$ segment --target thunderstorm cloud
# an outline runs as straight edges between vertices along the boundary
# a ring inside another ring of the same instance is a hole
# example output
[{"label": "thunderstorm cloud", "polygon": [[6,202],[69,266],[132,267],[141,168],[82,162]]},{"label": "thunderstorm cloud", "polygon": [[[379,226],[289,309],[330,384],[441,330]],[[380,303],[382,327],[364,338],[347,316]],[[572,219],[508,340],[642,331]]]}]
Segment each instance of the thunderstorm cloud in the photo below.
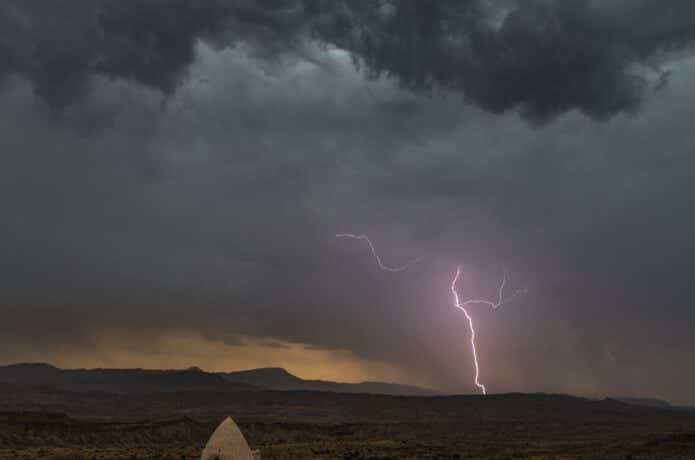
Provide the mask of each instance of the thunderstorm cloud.
[{"label": "thunderstorm cloud", "polygon": [[346,50],[373,77],[386,74],[412,90],[425,90],[437,86],[461,92],[466,99],[495,114],[519,107],[530,119],[543,120],[576,108],[597,119],[636,109],[649,89],[660,86],[667,75],[661,66],[662,56],[690,46],[695,38],[694,5],[688,0],[661,2],[650,0],[592,2],[588,0],[499,2],[478,0],[402,1],[322,0],[208,0],[201,2],[182,0],[136,0],[125,3],[117,0],[88,0],[45,2],[38,0],[9,0],[0,7],[2,32],[0,74],[20,73],[33,82],[37,92],[53,107],[62,108],[84,92],[90,76],[99,75],[129,79],[171,94],[181,83],[195,57],[195,43],[201,40],[219,48],[247,43],[264,57],[292,51],[299,52],[309,41]]},{"label": "thunderstorm cloud", "polygon": [[[683,0],[199,0],[4,0],[0,5],[0,200],[2,212],[0,274],[0,361],[46,360],[69,366],[203,366],[218,369],[282,364],[303,375],[325,378],[400,380],[460,392],[473,392],[466,323],[451,303],[449,287],[457,263],[467,268],[463,296],[494,296],[503,268],[509,268],[511,288],[528,287],[525,297],[498,310],[476,308],[482,376],[490,391],[551,391],[595,395],[657,396],[692,404],[693,370],[672,363],[688,362],[695,344],[689,326],[695,319],[690,297],[695,219],[691,210],[695,101],[695,2]],[[334,238],[344,232],[369,234],[387,263],[396,266],[423,255],[423,260],[404,273],[380,272],[364,243]]]}]

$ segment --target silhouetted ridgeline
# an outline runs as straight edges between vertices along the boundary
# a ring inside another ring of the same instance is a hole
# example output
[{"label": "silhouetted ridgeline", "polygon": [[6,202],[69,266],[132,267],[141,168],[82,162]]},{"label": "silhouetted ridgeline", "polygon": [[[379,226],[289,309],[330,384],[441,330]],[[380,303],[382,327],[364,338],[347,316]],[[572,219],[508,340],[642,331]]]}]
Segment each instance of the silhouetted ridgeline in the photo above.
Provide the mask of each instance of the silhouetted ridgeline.
[{"label": "silhouetted ridgeline", "polygon": [[432,396],[440,394],[434,390],[405,385],[379,382],[344,383],[319,380],[304,380],[293,375],[281,368],[263,368],[257,369],[219,374],[231,382],[248,384],[266,389],[281,391],[323,391],[343,393],[362,393],[409,396]]},{"label": "silhouetted ridgeline", "polygon": [[156,392],[195,391],[229,392],[270,390],[279,391],[322,391],[348,393],[362,393],[417,396],[429,396],[437,394],[435,391],[411,386],[377,382],[349,383],[301,379],[280,368],[268,368],[226,373],[209,373],[194,367],[184,370],[108,369],[61,369],[45,363],[23,363],[0,367],[0,382],[16,384],[48,387],[63,390],[79,392],[103,392],[123,394],[143,394]]}]

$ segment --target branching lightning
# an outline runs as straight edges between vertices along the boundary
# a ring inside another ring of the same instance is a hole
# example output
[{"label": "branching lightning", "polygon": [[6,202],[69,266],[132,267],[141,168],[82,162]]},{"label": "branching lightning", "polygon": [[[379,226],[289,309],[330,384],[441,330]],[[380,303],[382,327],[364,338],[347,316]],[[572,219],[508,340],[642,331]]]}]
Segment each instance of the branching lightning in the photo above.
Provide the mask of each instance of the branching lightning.
[{"label": "branching lightning", "polygon": [[481,390],[484,395],[486,394],[486,387],[479,382],[479,366],[476,348],[476,333],[472,318],[465,307],[468,304],[460,302],[459,295],[456,289],[456,285],[461,273],[461,267],[458,266],[450,288],[454,299],[454,306],[463,312],[469,324],[471,334],[470,336],[470,340],[472,351],[475,370],[475,385]]},{"label": "branching lightning", "polygon": [[[498,289],[498,296],[497,301],[493,301],[484,299],[471,299],[464,301],[461,305],[465,306],[473,304],[483,304],[489,306],[493,309],[497,309],[503,305],[508,303],[515,299],[518,296],[527,292],[526,288],[517,290],[507,297],[504,297],[504,291],[507,281],[508,276],[506,270],[503,273],[503,277],[500,285]],[[462,274],[461,266],[457,266],[456,279]]]},{"label": "branching lightning", "polygon": [[502,281],[498,290],[498,297],[496,302],[484,299],[471,299],[461,302],[459,294],[456,288],[458,281],[462,274],[462,269],[460,265],[456,269],[455,275],[452,281],[450,289],[454,299],[454,306],[463,312],[468,322],[471,334],[470,341],[472,350],[475,373],[475,384],[481,391],[483,395],[487,394],[486,387],[479,380],[480,373],[476,347],[476,333],[472,318],[466,308],[468,306],[474,304],[482,304],[490,306],[492,309],[496,309],[509,302],[519,295],[525,293],[525,289],[515,291],[511,296],[504,298],[504,290],[507,280],[507,272],[505,271],[503,275]]},{"label": "branching lightning", "polygon": [[378,254],[373,244],[367,235],[361,234],[355,234],[344,233],[340,234],[336,234],[336,238],[347,238],[365,241],[369,247],[371,252],[381,270],[392,272],[401,272],[406,270],[415,264],[422,260],[423,256],[417,258],[410,261],[403,265],[394,267],[388,266],[383,263],[381,258]]},{"label": "branching lightning", "polygon": [[[454,301],[454,307],[462,311],[466,318],[470,329],[470,342],[472,351],[475,374],[475,384],[481,391],[483,395],[487,395],[487,390],[484,384],[480,383],[480,368],[478,360],[476,345],[476,332],[473,320],[466,307],[475,304],[481,304],[486,305],[495,310],[510,302],[518,296],[526,292],[524,289],[517,290],[507,297],[504,297],[504,292],[508,276],[506,270],[503,273],[502,280],[498,289],[498,295],[496,301],[485,299],[470,299],[462,301],[457,290],[457,286],[463,273],[461,265],[456,268],[455,274],[450,286],[450,290]],[[356,234],[342,233],[335,236],[338,238],[347,238],[365,241],[369,248],[380,269],[389,272],[403,272],[421,260],[422,257],[414,259],[403,265],[394,267],[385,265],[368,236],[363,234]]]}]

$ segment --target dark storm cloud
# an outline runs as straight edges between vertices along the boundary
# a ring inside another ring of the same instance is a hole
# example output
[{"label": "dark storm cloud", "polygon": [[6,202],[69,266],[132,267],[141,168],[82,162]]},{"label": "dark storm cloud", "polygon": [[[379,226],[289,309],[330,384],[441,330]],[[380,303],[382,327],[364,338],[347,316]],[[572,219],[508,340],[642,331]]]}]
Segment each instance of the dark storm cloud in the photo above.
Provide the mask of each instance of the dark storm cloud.
[{"label": "dark storm cloud", "polygon": [[692,2],[678,0],[666,3],[654,0],[595,2],[584,0],[550,1],[545,0],[519,1],[445,0],[441,1],[283,0],[129,1],[99,0],[43,2],[38,0],[13,0],[0,5],[0,75],[19,73],[32,79],[38,93],[55,108],[63,108],[82,93],[93,74],[132,79],[170,94],[180,84],[193,60],[195,42],[200,39],[223,47],[245,42],[267,56],[300,48],[310,39],[347,50],[374,75],[387,75],[416,91],[438,86],[462,92],[469,100],[496,114],[518,107],[531,120],[543,121],[575,108],[597,119],[636,110],[649,88],[662,86],[668,75],[659,68],[659,54],[689,46],[695,38],[695,17]]},{"label": "dark storm cloud", "polygon": [[[466,325],[451,307],[449,285],[455,263],[467,265],[466,296],[494,295],[502,266],[512,269],[511,285],[531,288],[522,301],[496,312],[475,309],[484,380],[492,390],[647,394],[692,402],[692,371],[669,363],[685,361],[692,346],[690,296],[695,221],[690,210],[693,132],[693,59],[687,57],[693,12],[690,2],[608,0],[604,2],[315,2],[283,1],[155,2],[16,2],[0,5],[0,73],[8,75],[0,89],[0,207],[2,211],[0,273],[0,334],[6,361],[28,350],[32,358],[69,343],[87,353],[98,331],[108,328],[118,342],[128,343],[136,329],[147,341],[180,328],[236,347],[248,336],[270,349],[300,343],[317,350],[349,349],[357,358],[396,364],[440,388],[473,391]],[[424,262],[397,277],[377,270],[366,246],[332,237],[345,231],[369,233],[388,262],[399,263],[424,254]],[[552,123],[532,127],[512,113],[495,114],[515,107],[536,121],[570,110]],[[656,74],[657,95],[642,99],[651,83],[648,73]],[[644,109],[631,118],[620,115],[642,102]],[[597,124],[572,108],[609,121]],[[669,85],[661,84],[660,69],[670,72]],[[36,92],[56,111],[49,113]]]}]

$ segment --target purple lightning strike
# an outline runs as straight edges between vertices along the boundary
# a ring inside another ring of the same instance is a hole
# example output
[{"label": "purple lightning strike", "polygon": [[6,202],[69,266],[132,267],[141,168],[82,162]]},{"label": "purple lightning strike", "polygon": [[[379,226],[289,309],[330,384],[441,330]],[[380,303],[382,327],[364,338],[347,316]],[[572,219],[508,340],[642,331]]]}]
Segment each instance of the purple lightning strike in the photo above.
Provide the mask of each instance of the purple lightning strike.
[{"label": "purple lightning strike", "polygon": [[[494,301],[482,299],[470,299],[463,302],[462,305],[481,304],[487,305],[493,309],[497,309],[503,305],[508,303],[518,296],[527,292],[526,288],[517,290],[510,296],[504,299],[504,291],[507,281],[507,273],[505,269],[503,273],[503,277],[500,285],[498,289],[498,296],[497,301]],[[460,265],[457,269],[456,279],[462,272]]]},{"label": "purple lightning strike", "polygon": [[395,267],[391,267],[384,264],[381,259],[376,250],[373,244],[367,235],[361,234],[353,234],[343,233],[341,234],[336,234],[336,238],[348,238],[358,240],[362,240],[366,242],[370,249],[372,254],[376,261],[380,269],[391,272],[401,272],[406,270],[413,265],[417,263],[423,258],[422,256],[412,260],[403,265]]},{"label": "purple lightning strike", "polygon": [[[454,301],[454,307],[463,312],[468,322],[470,330],[470,342],[473,356],[473,360],[475,371],[475,384],[481,391],[483,395],[488,394],[485,385],[480,382],[480,368],[478,360],[476,345],[476,333],[473,320],[466,307],[475,304],[481,304],[486,305],[495,310],[505,304],[510,302],[519,295],[526,293],[525,289],[518,290],[508,297],[504,298],[504,291],[507,281],[507,272],[504,271],[502,280],[498,289],[498,296],[496,301],[484,299],[469,299],[462,302],[456,288],[463,271],[460,265],[456,269],[455,275],[451,283],[450,288]],[[413,260],[401,266],[395,267],[388,266],[383,263],[373,244],[366,234],[350,234],[344,233],[335,235],[338,238],[347,238],[365,241],[369,247],[380,269],[391,272],[401,272],[406,270],[416,263],[420,261],[422,257]]]},{"label": "purple lightning strike", "polygon": [[458,266],[450,288],[454,299],[454,306],[462,311],[466,317],[468,321],[471,333],[470,340],[473,356],[475,371],[475,385],[480,388],[483,394],[486,395],[486,387],[479,382],[479,365],[477,355],[475,338],[476,340],[476,334],[472,318],[465,307],[466,303],[460,303],[459,295],[456,289],[456,285],[461,273],[461,266]]},{"label": "purple lightning strike", "polygon": [[472,318],[466,308],[468,305],[477,304],[483,304],[489,306],[494,310],[509,302],[519,295],[525,293],[525,289],[515,291],[511,296],[504,298],[504,290],[507,280],[507,272],[505,271],[503,275],[502,281],[498,290],[498,297],[496,302],[490,300],[480,299],[471,299],[461,302],[456,286],[462,274],[462,269],[460,265],[457,267],[455,275],[452,281],[450,289],[454,299],[454,306],[463,312],[469,324],[471,335],[470,339],[472,351],[475,370],[475,385],[481,390],[483,395],[487,394],[486,387],[480,383],[479,378],[480,373],[476,347],[476,333]]}]

